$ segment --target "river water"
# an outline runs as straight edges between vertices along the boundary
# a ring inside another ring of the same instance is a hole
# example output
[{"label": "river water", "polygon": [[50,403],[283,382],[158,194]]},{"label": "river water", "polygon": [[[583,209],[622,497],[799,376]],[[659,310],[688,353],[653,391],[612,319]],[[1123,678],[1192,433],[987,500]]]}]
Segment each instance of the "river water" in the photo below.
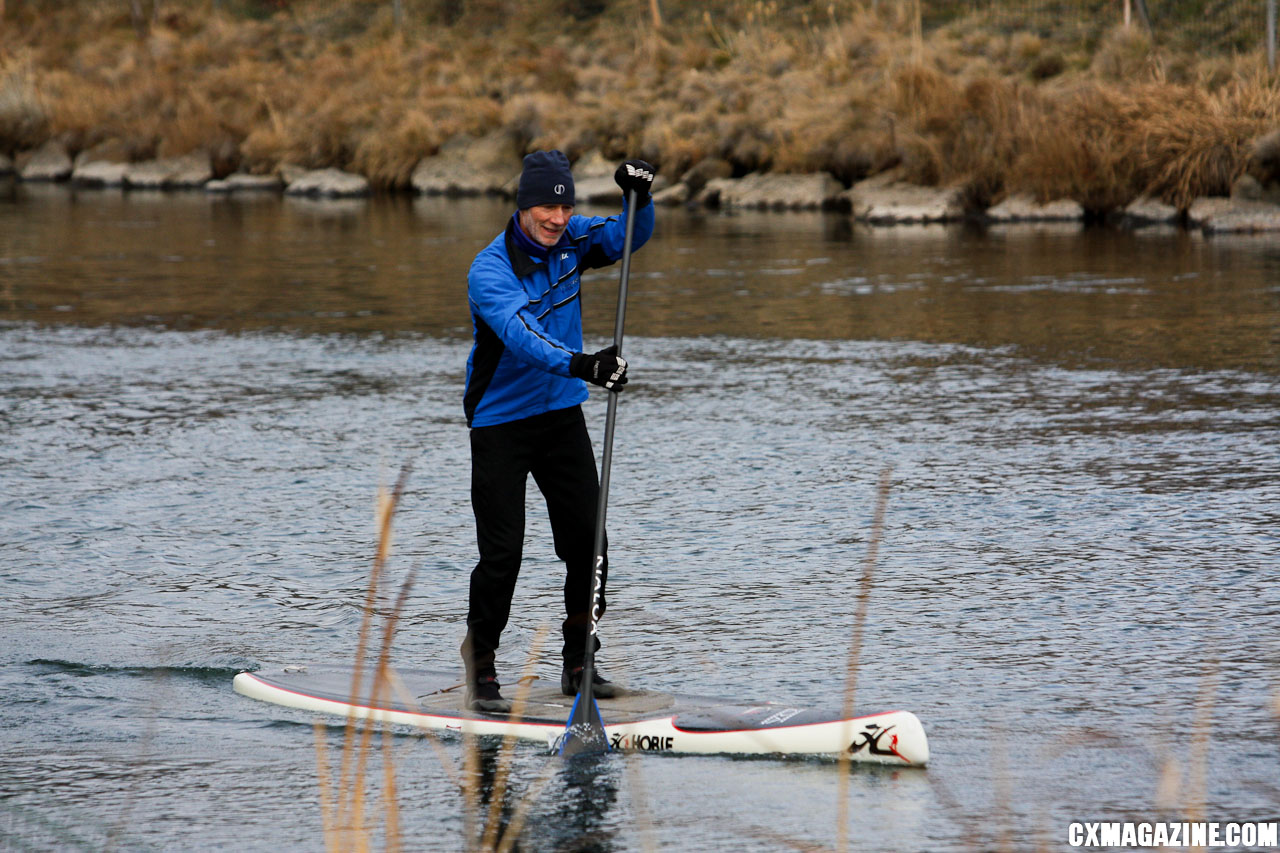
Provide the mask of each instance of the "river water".
[{"label": "river water", "polygon": [[[661,212],[654,239],[634,259],[627,345],[634,378],[621,402],[610,508],[613,573],[600,664],[615,679],[656,689],[839,706],[881,471],[890,470],[886,517],[868,602],[856,696],[860,710],[912,709],[931,738],[928,770],[853,768],[846,779],[852,850],[1066,849],[1071,821],[1276,820],[1280,809],[1280,338],[1280,244],[1272,237],[1203,238],[1172,230],[1130,232],[1069,226],[865,228],[836,215]],[[474,548],[460,392],[469,340],[464,278],[471,256],[501,228],[509,209],[494,200],[399,199],[343,202],[104,192],[0,186],[0,628],[0,848],[18,850],[323,849],[313,716],[237,696],[230,679],[244,667],[352,658],[374,549],[376,489],[413,464],[397,518],[388,589],[417,571],[392,654],[400,666],[454,666]],[[830,761],[641,755],[563,767],[534,744],[518,747],[506,816],[529,810],[519,850],[766,850],[819,848],[837,843],[841,771]],[[468,810],[456,784],[463,743],[395,738],[399,817],[407,849],[462,850]],[[541,626],[555,623],[560,571],[532,488],[525,567],[500,662],[514,676]],[[589,345],[611,335],[617,271],[586,277]],[[605,402],[594,395],[586,415],[599,442]],[[541,653],[534,664],[553,677],[554,654]],[[496,754],[486,745],[480,767],[491,776]],[[332,758],[342,730],[322,730]]]}]

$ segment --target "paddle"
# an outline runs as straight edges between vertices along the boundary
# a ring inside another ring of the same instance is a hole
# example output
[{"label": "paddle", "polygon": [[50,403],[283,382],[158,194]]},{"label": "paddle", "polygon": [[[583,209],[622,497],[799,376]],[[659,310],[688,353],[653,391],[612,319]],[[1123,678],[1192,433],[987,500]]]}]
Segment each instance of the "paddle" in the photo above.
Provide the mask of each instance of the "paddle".
[{"label": "paddle", "polygon": [[[609,751],[610,746],[593,692],[595,641],[602,589],[606,517],[618,399],[618,393],[609,393],[601,469],[601,475],[595,532],[590,615],[583,666],[578,692],[558,752],[564,757]],[[635,189],[627,191],[627,214],[614,337],[614,343],[621,357],[627,293],[636,209],[636,193]]]}]

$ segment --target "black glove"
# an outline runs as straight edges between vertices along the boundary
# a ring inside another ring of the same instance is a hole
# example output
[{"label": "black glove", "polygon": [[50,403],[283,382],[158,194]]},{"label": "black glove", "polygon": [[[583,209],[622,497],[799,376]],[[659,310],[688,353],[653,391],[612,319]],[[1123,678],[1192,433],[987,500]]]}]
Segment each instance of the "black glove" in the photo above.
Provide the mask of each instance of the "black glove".
[{"label": "black glove", "polygon": [[655,168],[643,160],[632,159],[621,164],[615,172],[615,181],[622,189],[625,195],[630,190],[635,190],[638,203],[647,201],[656,172]]},{"label": "black glove", "polygon": [[627,363],[618,353],[618,345],[614,345],[593,354],[577,353],[572,355],[569,368],[571,375],[580,378],[614,392],[620,392],[628,380],[626,375]]}]

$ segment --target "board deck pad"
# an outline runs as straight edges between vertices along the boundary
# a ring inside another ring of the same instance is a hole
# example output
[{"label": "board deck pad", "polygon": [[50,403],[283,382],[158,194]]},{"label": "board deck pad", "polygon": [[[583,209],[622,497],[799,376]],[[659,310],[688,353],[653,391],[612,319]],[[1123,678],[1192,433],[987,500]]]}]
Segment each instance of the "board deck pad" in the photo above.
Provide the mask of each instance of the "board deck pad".
[{"label": "board deck pad", "polygon": [[[928,760],[928,742],[916,716],[901,710],[844,719],[839,711],[771,702],[748,703],[727,699],[628,689],[617,698],[596,698],[612,748],[637,751],[748,754],[805,754],[844,755],[854,760],[902,766],[923,766]],[[558,679],[531,678],[527,683],[504,683],[503,695],[517,703],[511,715],[464,710],[464,688],[459,671],[397,668],[376,702],[372,695],[373,667],[366,668],[353,701],[353,667],[306,664],[238,674],[233,684],[237,692],[252,698],[309,711],[482,735],[506,735],[550,743],[564,731],[575,698],[561,694]]]}]

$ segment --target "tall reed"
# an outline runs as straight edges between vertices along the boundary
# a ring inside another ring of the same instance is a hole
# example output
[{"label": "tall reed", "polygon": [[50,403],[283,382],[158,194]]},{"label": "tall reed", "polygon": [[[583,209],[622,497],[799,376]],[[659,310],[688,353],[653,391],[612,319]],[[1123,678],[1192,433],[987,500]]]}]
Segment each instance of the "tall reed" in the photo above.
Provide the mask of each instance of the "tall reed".
[{"label": "tall reed", "polygon": [[[382,581],[391,550],[393,519],[412,467],[406,462],[390,494],[380,489],[377,510],[378,544],[368,582],[355,654],[350,699],[352,710],[345,725],[340,767],[336,779],[331,776],[323,726],[318,723],[316,730],[317,771],[320,785],[320,796],[327,848],[333,850],[369,850],[370,838],[365,813],[366,776],[371,750],[374,721],[357,719],[355,708],[367,702],[370,707],[378,707],[390,689],[390,652],[396,626],[416,576],[412,570],[403,582],[382,630],[368,699],[362,693],[367,654]],[[390,727],[384,725],[384,747],[382,751],[385,836],[388,850],[400,850],[398,808],[395,792],[394,757],[390,745]]]},{"label": "tall reed", "polygon": [[[401,827],[393,726],[368,718],[356,717],[355,706],[383,707],[393,695],[410,708],[417,703],[391,665],[391,651],[396,630],[417,574],[411,570],[405,577],[381,627],[371,678],[366,677],[369,648],[376,630],[373,624],[391,553],[393,520],[412,468],[406,462],[391,492],[380,489],[377,504],[378,543],[366,590],[353,667],[350,701],[353,711],[347,716],[336,774],[329,754],[327,725],[318,720],[315,725],[315,749],[320,808],[326,847],[332,853],[374,850],[377,830],[381,825],[384,850],[397,851],[415,846],[406,842]],[[510,851],[520,838],[531,807],[553,775],[555,765],[550,761],[518,803],[505,827],[502,821],[515,754],[515,736],[509,735],[502,739],[486,817],[481,821],[479,740],[464,722],[461,774],[432,731],[420,731],[432,744],[443,769],[460,791],[463,801],[465,849],[495,853]],[[536,633],[513,700],[512,716],[519,716],[526,708],[535,663],[548,630],[543,625]],[[371,815],[365,800],[372,783],[368,766],[373,757],[375,729],[380,727],[382,735],[379,756],[381,762],[380,811]]]},{"label": "tall reed", "polygon": [[[854,739],[852,718],[855,710],[857,687],[869,600],[873,585],[874,570],[878,554],[891,482],[891,467],[885,467],[881,472],[877,487],[875,508],[858,590],[851,643],[847,661],[842,713],[841,718],[849,721],[842,741],[851,745]],[[850,747],[846,747],[839,755],[838,768],[836,847],[838,851],[847,851],[849,840],[849,817],[848,808],[850,767],[852,755]]]}]

